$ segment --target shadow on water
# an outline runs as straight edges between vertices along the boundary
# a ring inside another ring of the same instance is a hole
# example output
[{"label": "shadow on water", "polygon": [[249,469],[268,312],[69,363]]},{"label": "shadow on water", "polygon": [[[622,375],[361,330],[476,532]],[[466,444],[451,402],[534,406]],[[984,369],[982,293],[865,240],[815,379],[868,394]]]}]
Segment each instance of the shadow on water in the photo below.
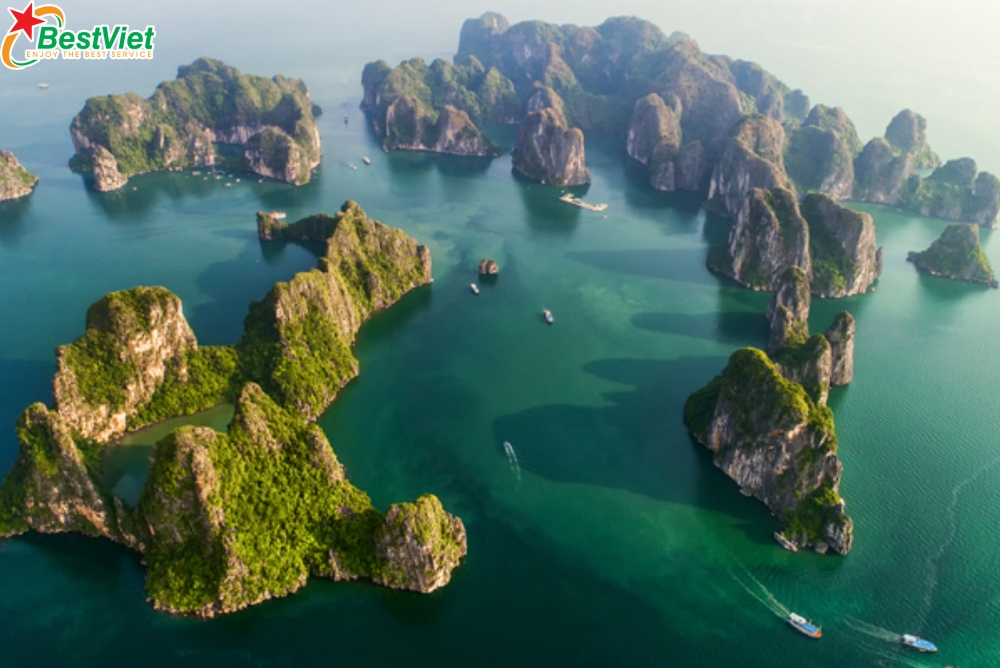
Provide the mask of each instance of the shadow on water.
[{"label": "shadow on water", "polygon": [[631,320],[634,326],[641,329],[685,336],[728,344],[759,347],[765,344],[770,334],[765,312],[723,312],[699,314],[687,314],[647,312],[634,315]]},{"label": "shadow on water", "polygon": [[663,210],[667,209],[685,214],[685,219],[692,215],[696,216],[701,210],[701,205],[705,198],[704,193],[691,192],[687,191],[665,192],[654,189],[649,183],[649,175],[647,167],[623,153],[622,170],[625,177],[626,186],[623,190],[624,197],[630,209]]},{"label": "shadow on water", "polygon": [[582,197],[586,187],[572,188],[567,189],[544,185],[528,179],[514,171],[510,170],[520,192],[527,215],[526,219],[529,226],[535,231],[565,235],[572,234],[576,229],[581,219],[582,209],[560,202],[558,198],[566,190]]},{"label": "shadow on water", "polygon": [[25,231],[22,222],[29,210],[33,192],[26,196],[13,200],[0,202],[0,245],[12,247],[18,243]]},{"label": "shadow on water", "polygon": [[630,386],[631,390],[604,393],[609,406],[546,405],[499,417],[493,421],[494,440],[516,442],[519,456],[532,474],[557,482],[579,483],[620,489],[667,502],[696,506],[755,522],[753,533],[761,533],[760,540],[766,540],[766,527],[756,520],[766,518],[740,496],[735,485],[712,465],[710,453],[703,446],[694,444],[683,422],[683,406],[690,394],[705,384],[727,364],[723,357],[688,357],[670,361],[631,359],[609,359],[586,363],[583,370],[605,380]]},{"label": "shadow on water", "polygon": [[19,446],[15,430],[16,421],[21,413],[31,404],[39,401],[50,405],[54,402],[52,380],[56,370],[54,355],[49,362],[13,360],[0,360],[0,479],[5,474],[16,458]]},{"label": "shadow on water", "polygon": [[566,258],[597,268],[622,274],[710,285],[716,282],[704,267],[704,257],[701,249],[653,249],[647,250],[595,251],[570,252],[565,254]]},{"label": "shadow on water", "polygon": [[917,272],[922,298],[936,306],[956,304],[965,299],[987,292],[992,289],[987,286],[930,275],[913,267],[913,270]]}]

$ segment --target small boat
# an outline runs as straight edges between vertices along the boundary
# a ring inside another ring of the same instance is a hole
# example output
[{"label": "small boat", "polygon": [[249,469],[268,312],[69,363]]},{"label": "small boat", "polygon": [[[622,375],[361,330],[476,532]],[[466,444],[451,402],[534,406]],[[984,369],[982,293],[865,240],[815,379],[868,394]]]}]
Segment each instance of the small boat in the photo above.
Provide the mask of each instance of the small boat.
[{"label": "small boat", "polygon": [[348,167],[352,170],[357,170],[357,166],[356,166],[352,164]]},{"label": "small boat", "polygon": [[787,620],[790,625],[805,635],[814,639],[818,639],[822,637],[822,631],[820,627],[815,625],[799,615],[795,613],[791,613]]},{"label": "small boat", "polygon": [[193,170],[195,171],[192,171],[192,175],[197,176],[201,174],[201,172],[197,170]]},{"label": "small boat", "polygon": [[47,83],[39,83],[38,86],[38,88],[43,89],[49,89],[50,85]]},{"label": "small boat", "polygon": [[543,317],[546,323],[550,325],[554,323],[554,319],[552,313],[548,310],[543,310]]},{"label": "small boat", "polygon": [[514,456],[514,452],[513,447],[510,443],[505,441],[503,445],[505,452],[508,457]]},{"label": "small boat", "polygon": [[227,182],[225,185],[226,188],[230,188],[232,187],[232,183]]},{"label": "small boat", "polygon": [[237,178],[235,179],[235,183],[239,183],[241,179]]},{"label": "small boat", "polygon": [[362,158],[365,165],[371,165],[371,159],[368,157],[366,156]]},{"label": "small boat", "polygon": [[790,541],[781,533],[775,531],[774,536],[775,540],[785,549],[793,552],[797,552],[799,547]]},{"label": "small boat", "polygon": [[558,199],[566,203],[595,212],[602,212],[608,208],[608,204],[604,203],[596,204],[587,203],[570,193],[566,193]]},{"label": "small boat", "polygon": [[938,649],[933,643],[914,635],[905,634],[902,637],[901,641],[903,645],[916,649],[919,651],[924,652],[933,653],[938,651]]},{"label": "small boat", "polygon": [[480,292],[479,289],[475,283],[471,283],[470,288],[471,292],[475,295],[479,295]]}]

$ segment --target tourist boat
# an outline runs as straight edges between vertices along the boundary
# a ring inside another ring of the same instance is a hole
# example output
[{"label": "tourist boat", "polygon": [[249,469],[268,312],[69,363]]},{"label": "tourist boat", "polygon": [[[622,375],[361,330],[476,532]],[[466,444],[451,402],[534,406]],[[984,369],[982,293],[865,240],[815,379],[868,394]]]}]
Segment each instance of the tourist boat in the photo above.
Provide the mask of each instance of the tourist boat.
[{"label": "tourist boat", "polygon": [[552,313],[548,310],[544,310],[543,315],[544,319],[547,324],[553,324],[554,320]]},{"label": "tourist boat", "polygon": [[923,652],[933,653],[938,651],[937,647],[932,643],[915,635],[906,634],[902,636],[901,642],[905,645]]},{"label": "tourist boat", "polygon": [[802,633],[807,636],[816,639],[822,638],[822,631],[820,627],[815,625],[799,615],[795,613],[791,613],[787,620],[789,624]]},{"label": "tourist boat", "polygon": [[590,204],[578,198],[571,193],[567,193],[560,197],[560,201],[582,208],[592,211],[599,212],[606,210],[608,208],[608,204],[604,203],[598,204]]},{"label": "tourist boat", "polygon": [[479,295],[479,289],[475,283],[471,283],[470,288],[471,292],[475,295]]},{"label": "tourist boat", "polygon": [[793,552],[797,552],[798,548],[795,544],[790,541],[781,533],[775,531],[774,536],[775,540],[785,549]]},{"label": "tourist boat", "polygon": [[365,165],[371,165],[371,159],[368,157],[366,156],[362,158]]},{"label": "tourist boat", "polygon": [[41,89],[47,89],[50,87],[48,83],[39,83],[38,86]]},{"label": "tourist boat", "polygon": [[508,442],[505,441],[503,445],[505,452],[508,457],[510,457],[514,456],[513,446]]}]

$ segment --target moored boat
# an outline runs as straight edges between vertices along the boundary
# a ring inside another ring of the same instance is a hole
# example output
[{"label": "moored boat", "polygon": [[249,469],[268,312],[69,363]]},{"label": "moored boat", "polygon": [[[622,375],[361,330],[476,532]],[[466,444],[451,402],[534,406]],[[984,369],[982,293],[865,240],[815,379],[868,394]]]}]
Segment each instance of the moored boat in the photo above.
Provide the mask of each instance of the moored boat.
[{"label": "moored boat", "polygon": [[470,288],[471,292],[475,295],[479,295],[480,292],[479,289],[475,283],[471,283]]},{"label": "moored boat", "polygon": [[915,635],[904,634],[901,640],[902,644],[922,652],[926,652],[933,653],[938,651],[938,648],[932,643]]},{"label": "moored boat", "polygon": [[822,637],[822,631],[820,627],[807,620],[803,617],[795,613],[791,613],[787,620],[790,625],[803,634],[814,639],[818,639]]},{"label": "moored boat", "polygon": [[582,208],[593,211],[598,212],[604,211],[608,208],[608,204],[604,203],[596,204],[591,204],[583,201],[571,193],[566,193],[558,199],[563,202]]},{"label": "moored boat", "polygon": [[48,83],[39,83],[38,86],[41,89],[47,89],[50,87]]},{"label": "moored boat", "polygon": [[546,323],[552,325],[554,320],[552,313],[548,310],[543,310],[543,317]]},{"label": "moored boat", "polygon": [[362,158],[365,165],[371,165],[371,159],[368,157],[366,156]]}]

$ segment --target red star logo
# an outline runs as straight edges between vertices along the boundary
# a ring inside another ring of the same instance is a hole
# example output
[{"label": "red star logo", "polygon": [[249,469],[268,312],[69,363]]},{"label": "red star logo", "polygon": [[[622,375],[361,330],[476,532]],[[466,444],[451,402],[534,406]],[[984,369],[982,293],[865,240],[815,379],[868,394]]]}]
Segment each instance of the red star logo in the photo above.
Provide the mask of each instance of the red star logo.
[{"label": "red star logo", "polygon": [[34,41],[33,30],[35,26],[46,23],[43,19],[37,18],[34,14],[33,2],[32,1],[22,13],[9,7],[9,11],[15,20],[15,24],[8,32],[9,35],[20,31],[25,33],[29,40]]}]

